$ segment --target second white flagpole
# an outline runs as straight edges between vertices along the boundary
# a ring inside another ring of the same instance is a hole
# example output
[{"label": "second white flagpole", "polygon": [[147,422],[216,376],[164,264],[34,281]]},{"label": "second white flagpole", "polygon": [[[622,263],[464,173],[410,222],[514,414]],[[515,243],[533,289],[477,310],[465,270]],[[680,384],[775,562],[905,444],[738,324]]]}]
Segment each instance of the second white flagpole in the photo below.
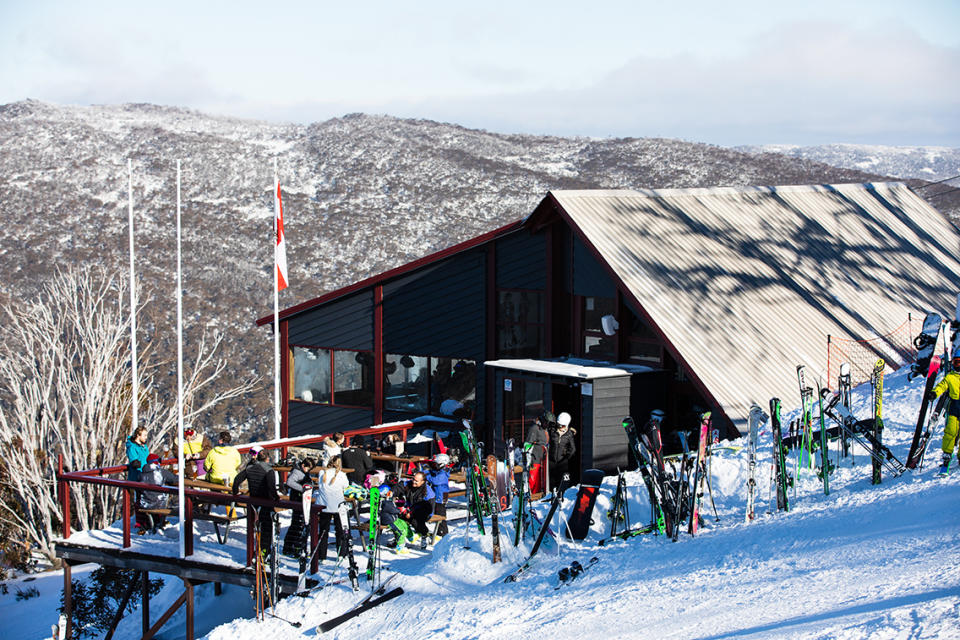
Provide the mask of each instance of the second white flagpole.
[{"label": "second white flagpole", "polygon": [[280,347],[279,324],[279,278],[278,255],[278,226],[280,213],[279,192],[279,181],[277,159],[274,158],[274,170],[275,178],[273,191],[275,203],[274,228],[274,263],[273,267],[274,275],[273,295],[274,299],[274,353],[275,357],[274,394],[274,409],[275,427],[274,438],[279,440],[281,436],[280,427],[281,418],[280,411],[281,394],[280,385]]},{"label": "second white flagpole", "polygon": [[132,396],[131,433],[135,432],[138,426],[138,406],[139,402],[138,395],[138,365],[136,327],[136,310],[137,304],[135,270],[134,233],[134,223],[132,193],[132,159],[128,159],[128,209],[129,231],[130,279],[130,320],[131,342],[131,374],[132,378],[131,387]]},{"label": "second white flagpole", "polygon": [[176,213],[177,271],[177,408],[178,479],[179,558],[185,558],[185,532],[184,528],[185,512],[185,489],[184,482],[185,476],[183,431],[184,427],[183,404],[183,379],[182,318],[182,275],[181,252],[181,162],[177,159],[177,208]]}]

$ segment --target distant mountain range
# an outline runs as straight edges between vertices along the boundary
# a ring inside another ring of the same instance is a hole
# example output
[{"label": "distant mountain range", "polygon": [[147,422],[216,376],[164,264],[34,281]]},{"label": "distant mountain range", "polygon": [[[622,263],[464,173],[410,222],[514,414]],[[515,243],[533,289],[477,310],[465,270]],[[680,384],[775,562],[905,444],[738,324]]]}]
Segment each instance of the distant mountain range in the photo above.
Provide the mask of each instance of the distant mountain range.
[{"label": "distant mountain range", "polygon": [[836,166],[905,179],[912,178],[931,181],[960,177],[960,149],[947,147],[931,147],[917,146],[913,147],[845,144],[830,144],[812,146],[778,145],[743,146],[734,148],[750,153],[775,153]]},{"label": "distant mountain range", "polygon": [[[283,191],[291,286],[280,294],[283,308],[449,246],[529,214],[547,191],[556,189],[653,188],[860,182],[924,175],[922,165],[901,159],[920,155],[874,147],[858,148],[880,159],[874,168],[851,150],[826,165],[816,154],[759,149],[739,150],[667,139],[592,139],[498,134],[429,121],[354,114],[309,125],[270,123],[206,115],[190,110],[141,104],[84,107],[60,106],[30,100],[0,106],[0,263],[8,284],[0,294],[4,300],[33,295],[39,283],[60,263],[101,264],[121,271],[127,268],[127,159],[132,160],[139,274],[154,301],[141,323],[145,335],[172,353],[175,246],[176,160],[182,158],[183,252],[187,349],[205,324],[228,334],[225,355],[238,375],[256,371],[271,381],[272,343],[266,329],[254,327],[254,320],[272,309],[272,188],[274,159],[278,160]],[[267,391],[209,416],[209,427],[227,423],[245,431],[266,423],[271,397]],[[930,199],[943,212],[960,209],[960,200],[955,193]],[[949,165],[930,163],[931,178],[950,172]],[[919,192],[945,192],[951,188],[938,185]],[[937,150],[956,159],[957,149]]]}]

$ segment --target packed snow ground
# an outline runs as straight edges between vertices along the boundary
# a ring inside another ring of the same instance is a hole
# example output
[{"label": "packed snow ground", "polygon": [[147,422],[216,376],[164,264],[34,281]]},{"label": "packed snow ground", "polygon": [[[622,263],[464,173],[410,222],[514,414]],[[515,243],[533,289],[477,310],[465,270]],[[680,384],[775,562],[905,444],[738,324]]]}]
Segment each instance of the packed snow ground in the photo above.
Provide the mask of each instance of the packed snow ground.
[{"label": "packed snow ground", "polygon": [[[748,469],[745,438],[715,452],[712,461],[712,485],[720,519],[716,522],[707,501],[704,527],[695,539],[682,533],[677,543],[646,535],[597,547],[610,525],[605,516],[617,478],[606,478],[588,540],[541,551],[536,564],[515,583],[505,585],[502,579],[524,560],[531,542],[514,550],[509,517],[502,528],[504,563],[490,563],[491,541],[469,530],[470,549],[464,549],[465,528],[461,523],[429,553],[398,557],[386,552],[384,576],[398,572],[391,585],[403,586],[405,594],[323,635],[330,638],[517,638],[548,637],[552,640],[589,638],[960,638],[960,472],[938,478],[939,433],[935,433],[923,471],[894,479],[885,473],[882,485],[870,485],[870,457],[860,449],[832,475],[828,497],[814,471],[802,473],[789,513],[769,513],[772,439],[768,428],[760,436],[758,520],[746,525],[744,518]],[[277,606],[275,615],[304,624],[299,629],[279,619],[254,620],[247,590],[227,586],[222,596],[214,598],[210,584],[198,588],[197,632],[210,640],[249,640],[315,637],[318,624],[345,611],[366,594],[363,583],[359,594],[340,584],[329,585],[314,598],[288,598]],[[29,585],[11,581],[9,595],[0,595],[0,628],[10,640],[49,638],[63,579],[55,571],[33,580],[42,596],[17,603],[14,592]],[[922,380],[907,381],[905,368],[885,378],[885,440],[897,456],[905,459],[922,391]],[[645,490],[637,473],[628,474],[631,521],[637,525],[650,519]],[[557,570],[575,560],[584,562],[595,555],[600,560],[573,583],[558,589]],[[182,586],[173,579],[151,603],[154,618],[180,594]],[[122,621],[115,638],[127,640],[139,637],[139,616],[135,612]],[[183,637],[184,612],[177,613],[157,637],[164,640]],[[869,388],[855,389],[854,412],[862,418],[870,415]],[[563,513],[570,511],[575,488],[566,494]],[[328,561],[320,574],[343,572]]]}]

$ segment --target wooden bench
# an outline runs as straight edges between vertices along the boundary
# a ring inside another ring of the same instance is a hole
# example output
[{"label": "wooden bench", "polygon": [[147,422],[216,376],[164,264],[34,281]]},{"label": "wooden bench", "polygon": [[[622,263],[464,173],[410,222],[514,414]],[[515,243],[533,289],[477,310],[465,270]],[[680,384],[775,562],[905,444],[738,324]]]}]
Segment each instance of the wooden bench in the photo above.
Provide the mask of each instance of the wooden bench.
[{"label": "wooden bench", "polygon": [[[170,516],[173,510],[170,508],[145,509],[137,507],[136,509],[136,513],[146,514],[149,525],[149,533],[157,533],[158,529],[158,520],[162,517]],[[141,535],[147,532],[147,528],[141,531]]]}]

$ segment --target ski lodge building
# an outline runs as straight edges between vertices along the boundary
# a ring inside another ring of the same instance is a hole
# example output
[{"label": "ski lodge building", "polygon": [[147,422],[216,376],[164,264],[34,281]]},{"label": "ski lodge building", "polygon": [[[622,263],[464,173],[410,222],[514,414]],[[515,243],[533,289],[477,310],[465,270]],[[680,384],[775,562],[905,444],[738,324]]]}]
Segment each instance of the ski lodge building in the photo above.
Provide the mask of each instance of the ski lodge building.
[{"label": "ski lodge building", "polygon": [[[424,416],[470,415],[488,450],[501,453],[508,438],[520,442],[533,419],[544,409],[570,412],[577,432],[578,469],[595,467],[610,471],[627,466],[624,415],[643,422],[654,408],[666,410],[665,431],[695,428],[697,411],[712,410],[720,437],[734,437],[744,430],[751,402],[766,408],[771,397],[781,397],[788,408],[799,401],[796,365],[803,364],[828,387],[837,383],[825,379],[829,340],[882,337],[914,315],[914,333],[928,310],[951,317],[960,283],[960,234],[955,226],[902,183],[656,190],[550,191],[528,217],[423,258],[281,311],[282,437],[329,433]],[[900,339],[878,338],[866,346],[895,368],[911,354],[906,330]],[[677,444],[665,436],[665,447],[676,450]]]}]

